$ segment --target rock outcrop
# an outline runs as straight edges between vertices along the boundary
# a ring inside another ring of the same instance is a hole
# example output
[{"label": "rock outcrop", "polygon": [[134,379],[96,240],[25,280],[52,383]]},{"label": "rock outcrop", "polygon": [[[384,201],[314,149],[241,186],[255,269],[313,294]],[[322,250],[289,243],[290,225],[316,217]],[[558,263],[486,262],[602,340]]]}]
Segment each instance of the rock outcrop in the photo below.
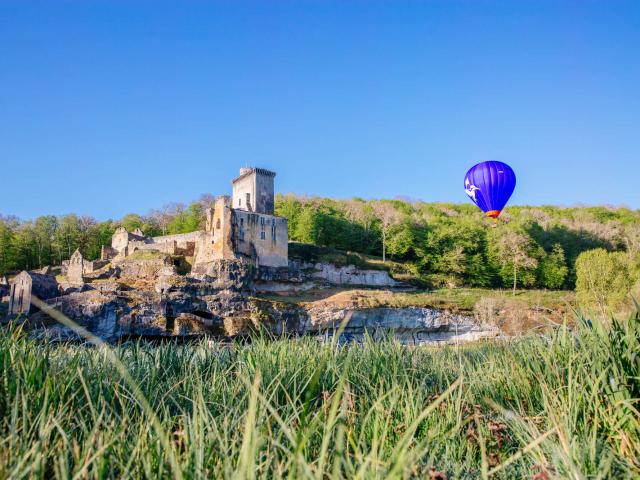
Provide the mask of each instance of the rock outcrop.
[{"label": "rock outcrop", "polygon": [[256,290],[262,292],[273,292],[277,293],[290,292],[298,292],[313,289],[332,286],[356,286],[380,288],[395,288],[407,286],[394,280],[386,270],[360,269],[353,265],[337,266],[329,263],[317,262],[302,262],[291,260],[288,268],[272,268],[260,267],[255,275],[254,284]]},{"label": "rock outcrop", "polygon": [[[392,287],[399,285],[384,271],[363,271],[351,266],[339,267],[321,263],[297,265],[293,268],[258,268],[244,260],[218,260],[202,264],[186,277],[177,273],[176,258],[162,253],[142,251],[105,266],[100,270],[83,276],[85,283],[77,290],[68,290],[65,295],[50,299],[49,303],[78,324],[106,340],[116,340],[124,336],[167,337],[187,337],[207,334],[221,336],[247,335],[258,330],[279,336],[283,334],[330,336],[341,330],[341,340],[362,340],[366,334],[377,336],[391,332],[404,343],[423,343],[474,339],[497,335],[495,330],[478,328],[473,319],[433,309],[412,307],[392,308],[363,302],[357,295],[343,295],[339,301],[320,301],[289,303],[257,298],[253,296],[254,291],[274,285],[300,289],[325,287],[329,285],[361,285]],[[74,331],[59,326],[40,311],[29,321],[42,334],[64,339],[75,338]]]}]

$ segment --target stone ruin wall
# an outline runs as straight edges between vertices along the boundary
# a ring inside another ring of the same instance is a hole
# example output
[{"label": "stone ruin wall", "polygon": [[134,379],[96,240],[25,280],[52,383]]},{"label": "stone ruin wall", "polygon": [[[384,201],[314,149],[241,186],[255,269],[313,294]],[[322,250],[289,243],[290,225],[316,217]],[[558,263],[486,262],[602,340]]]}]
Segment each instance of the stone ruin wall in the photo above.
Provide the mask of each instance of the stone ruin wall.
[{"label": "stone ruin wall", "polygon": [[216,201],[211,219],[207,221],[207,230],[204,232],[200,232],[201,236],[196,244],[194,266],[197,271],[200,266],[217,260],[228,259],[232,259],[236,257],[232,241],[233,222],[232,211],[229,197],[220,197]]},{"label": "stone ruin wall", "polygon": [[67,279],[67,283],[71,286],[82,286],[84,283],[83,275],[84,273],[84,260],[82,255],[79,250],[76,250],[70,259],[66,275]]},{"label": "stone ruin wall", "polygon": [[240,210],[234,210],[235,222],[234,242],[237,252],[247,256],[256,257],[259,265],[274,267],[288,267],[288,224],[285,218],[270,215],[258,214]]}]

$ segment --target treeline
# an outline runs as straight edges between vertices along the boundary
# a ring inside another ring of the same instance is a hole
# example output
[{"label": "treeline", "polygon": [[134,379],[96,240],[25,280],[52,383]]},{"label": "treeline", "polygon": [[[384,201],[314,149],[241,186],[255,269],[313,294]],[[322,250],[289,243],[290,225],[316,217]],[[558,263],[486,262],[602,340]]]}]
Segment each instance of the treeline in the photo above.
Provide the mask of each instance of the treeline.
[{"label": "treeline", "polygon": [[[404,264],[416,276],[434,286],[522,287],[558,289],[576,287],[576,259],[583,252],[599,248],[607,252],[622,252],[635,256],[640,249],[640,211],[623,208],[595,207],[584,208],[534,207],[509,207],[496,228],[471,204],[424,203],[395,200],[371,201],[358,199],[338,200],[279,194],[276,199],[276,213],[289,219],[290,240],[376,256]],[[93,218],[68,215],[60,217],[44,216],[31,221],[23,221],[10,217],[0,217],[0,275],[20,270],[59,264],[78,247],[89,260],[99,257],[101,246],[110,244],[110,237],[120,224],[131,230],[141,228],[148,236],[183,233],[202,228],[205,208],[213,203],[214,197],[206,195],[189,205],[171,204],[143,215],[129,214],[119,220],[97,221]]]},{"label": "treeline", "polygon": [[415,274],[434,286],[514,287],[561,289],[574,289],[576,280],[576,259],[583,252],[599,248],[612,252],[618,251],[636,255],[640,248],[640,211],[623,208],[595,207],[586,208],[534,207],[509,207],[496,228],[474,205],[393,201],[337,200],[286,195],[278,197],[276,204],[277,213],[288,218],[291,240],[322,245],[374,255],[385,256],[408,265]]},{"label": "treeline", "polygon": [[42,216],[30,221],[22,221],[15,217],[0,216],[0,276],[26,269],[37,269],[47,265],[59,265],[78,248],[86,258],[91,260],[99,258],[102,245],[110,245],[112,236],[118,226],[123,226],[130,231],[140,228],[146,235],[153,236],[190,232],[202,228],[204,220],[204,209],[213,204],[215,198],[209,195],[203,195],[199,200],[187,206],[179,203],[169,204],[158,210],[153,210],[145,215],[129,214],[118,220],[97,221],[95,218],[71,214],[62,216]]}]

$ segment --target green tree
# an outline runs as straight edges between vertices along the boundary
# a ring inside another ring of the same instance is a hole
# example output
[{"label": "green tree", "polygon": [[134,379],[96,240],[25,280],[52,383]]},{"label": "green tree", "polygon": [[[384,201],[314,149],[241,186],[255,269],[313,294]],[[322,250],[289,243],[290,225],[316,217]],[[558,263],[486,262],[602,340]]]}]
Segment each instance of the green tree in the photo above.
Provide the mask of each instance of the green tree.
[{"label": "green tree", "polygon": [[533,255],[534,245],[530,237],[523,233],[508,229],[504,229],[499,233],[495,246],[495,251],[497,255],[497,260],[501,266],[501,275],[504,281],[511,277],[513,284],[513,294],[515,295],[518,282],[518,272],[521,276],[520,280],[522,285],[526,286],[530,286],[535,283],[535,269],[538,265],[538,261]]},{"label": "green tree", "polygon": [[35,244],[36,248],[37,262],[38,267],[42,267],[45,265],[50,265],[54,263],[54,259],[52,245],[55,238],[55,233],[58,228],[58,221],[56,217],[51,215],[49,216],[41,216],[36,219],[33,226]]},{"label": "green tree", "polygon": [[16,259],[14,243],[14,232],[11,223],[0,218],[0,275],[4,276],[14,270],[16,266]]},{"label": "green tree", "polygon": [[541,286],[551,289],[558,289],[562,287],[567,277],[568,272],[564,252],[560,244],[555,244],[551,253],[544,256],[540,262],[539,269],[539,279]]},{"label": "green tree", "polygon": [[576,272],[577,276],[576,285],[577,301],[582,308],[597,308],[601,313],[606,314],[617,311],[627,299],[632,286],[633,280],[630,268],[629,257],[623,252],[609,252],[604,249],[596,249],[581,253],[576,262]]},{"label": "green tree", "polygon": [[382,237],[382,253],[383,263],[386,263],[386,256],[387,238],[390,232],[391,228],[400,223],[402,216],[396,209],[393,203],[386,201],[378,201],[373,203],[372,209],[378,221],[380,230]]},{"label": "green tree", "polygon": [[120,221],[120,223],[127,231],[132,232],[138,228],[142,229],[144,222],[140,215],[133,213],[131,213],[124,216]]},{"label": "green tree", "polygon": [[302,210],[295,224],[295,228],[293,231],[293,238],[298,242],[316,244],[318,232],[317,211],[310,205],[306,205]]}]

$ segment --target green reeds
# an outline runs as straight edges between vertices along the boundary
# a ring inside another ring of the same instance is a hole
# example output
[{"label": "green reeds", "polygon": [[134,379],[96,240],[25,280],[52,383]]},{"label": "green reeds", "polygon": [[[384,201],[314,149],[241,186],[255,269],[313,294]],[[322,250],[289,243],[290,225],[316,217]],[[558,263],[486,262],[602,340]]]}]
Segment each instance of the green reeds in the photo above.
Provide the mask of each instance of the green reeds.
[{"label": "green reeds", "polygon": [[640,477],[640,420],[638,396],[640,381],[640,321],[638,316],[606,326],[583,321],[573,330],[563,327],[546,336],[531,336],[517,341],[487,342],[460,347],[403,347],[390,339],[349,346],[309,338],[276,340],[257,337],[248,345],[219,346],[204,340],[190,345],[131,343],[113,347],[34,342],[20,329],[4,329],[0,335],[0,478],[293,478],[479,478],[623,478]]}]

